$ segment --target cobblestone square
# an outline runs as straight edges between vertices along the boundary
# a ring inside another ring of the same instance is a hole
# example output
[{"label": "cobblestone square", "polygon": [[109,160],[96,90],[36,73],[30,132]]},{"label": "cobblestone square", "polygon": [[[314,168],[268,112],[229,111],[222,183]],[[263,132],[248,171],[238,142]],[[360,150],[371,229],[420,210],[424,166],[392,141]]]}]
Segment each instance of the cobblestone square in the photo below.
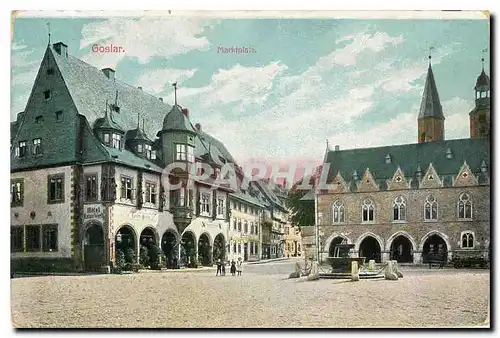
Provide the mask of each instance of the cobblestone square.
[{"label": "cobblestone square", "polygon": [[250,328],[255,327],[276,328],[299,327],[332,328],[369,327],[458,327],[483,325],[487,317],[490,294],[490,276],[488,270],[422,269],[413,268],[403,269],[404,278],[397,281],[377,280],[363,280],[356,282],[323,279],[309,282],[302,279],[286,279],[293,266],[292,262],[278,263],[246,266],[241,277],[235,276],[215,277],[215,271],[188,272],[145,273],[126,275],[63,276],[51,277],[17,278],[12,280],[12,317],[14,327],[124,328],[128,327],[147,328]]}]

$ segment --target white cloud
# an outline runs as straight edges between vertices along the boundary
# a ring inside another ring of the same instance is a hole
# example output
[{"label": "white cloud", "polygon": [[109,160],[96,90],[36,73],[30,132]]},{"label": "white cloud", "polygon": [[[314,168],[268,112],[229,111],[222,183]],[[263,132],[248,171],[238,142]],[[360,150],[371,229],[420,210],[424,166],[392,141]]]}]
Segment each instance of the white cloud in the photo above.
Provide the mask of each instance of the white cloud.
[{"label": "white cloud", "polygon": [[404,38],[400,36],[396,37],[391,36],[384,32],[377,32],[374,34],[361,33],[357,35],[344,38],[336,41],[339,42],[346,41],[352,41],[341,49],[336,49],[331,53],[319,59],[316,66],[319,70],[326,70],[331,69],[332,65],[351,66],[356,64],[358,55],[366,51],[371,51],[376,53],[380,52],[390,45],[397,45],[403,42]]},{"label": "white cloud", "polygon": [[442,103],[443,111],[445,118],[445,135],[446,139],[466,138],[470,136],[470,127],[469,112],[474,108],[474,102],[459,97],[455,97]]},{"label": "white cloud", "polygon": [[144,90],[150,92],[155,95],[159,94],[164,92],[167,86],[171,90],[171,84],[177,82],[181,83],[186,80],[192,77],[198,69],[170,69],[155,69],[149,70],[142,74],[138,79],[136,85],[144,88]]},{"label": "white cloud", "polygon": [[122,47],[125,51],[121,53],[98,53],[90,51],[83,59],[88,62],[101,68],[106,67],[116,68],[117,63],[125,56],[138,59],[140,63],[146,63],[153,57],[169,58],[175,55],[183,54],[192,50],[206,50],[210,44],[206,37],[201,35],[206,28],[206,20],[200,18],[172,17],[167,19],[159,18],[144,17],[140,19],[114,18],[104,21],[95,22],[85,25],[82,30],[82,39],[80,43],[80,48],[90,47],[96,44],[102,46],[111,44]]},{"label": "white cloud", "polygon": [[209,108],[217,109],[220,104],[235,103],[243,107],[248,104],[263,104],[266,100],[273,87],[274,79],[288,67],[278,61],[270,63],[262,67],[245,67],[238,64],[229,69],[221,69],[211,77],[211,81],[207,86],[200,88],[183,88],[179,91],[180,97],[184,97],[188,103],[196,104],[202,110]]}]

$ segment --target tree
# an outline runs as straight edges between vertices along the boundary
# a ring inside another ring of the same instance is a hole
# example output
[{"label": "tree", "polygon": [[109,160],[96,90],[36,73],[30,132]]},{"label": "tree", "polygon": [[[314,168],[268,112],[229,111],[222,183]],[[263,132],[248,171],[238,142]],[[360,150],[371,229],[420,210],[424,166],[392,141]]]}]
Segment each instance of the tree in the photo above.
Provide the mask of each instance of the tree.
[{"label": "tree", "polygon": [[289,192],[287,198],[287,206],[290,211],[290,219],[292,224],[300,227],[305,226],[312,226],[315,224],[314,205],[314,200],[308,201],[300,200],[310,191],[308,190],[300,189],[300,187],[305,180],[309,180],[309,185],[314,187],[314,183],[315,179],[314,176],[309,176],[303,178],[294,184],[292,188]]}]

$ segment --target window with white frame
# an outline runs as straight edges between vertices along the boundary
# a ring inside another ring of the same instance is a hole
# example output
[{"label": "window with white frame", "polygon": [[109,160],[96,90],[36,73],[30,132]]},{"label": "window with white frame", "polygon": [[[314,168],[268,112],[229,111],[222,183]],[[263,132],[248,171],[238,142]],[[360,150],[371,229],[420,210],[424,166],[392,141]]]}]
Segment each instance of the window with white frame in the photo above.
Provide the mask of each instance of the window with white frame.
[{"label": "window with white frame", "polygon": [[185,161],[192,163],[194,162],[194,147],[184,144],[176,144],[176,157],[175,155],[176,160]]},{"label": "window with white frame", "polygon": [[472,219],[472,202],[470,197],[468,193],[463,193],[459,196],[458,207],[458,218],[461,219]]},{"label": "window with white frame", "polygon": [[210,214],[210,193],[202,193],[201,196],[200,206],[200,210],[202,214]]},{"label": "window with white frame", "polygon": [[156,183],[146,182],[145,202],[147,203],[156,204]]},{"label": "window with white frame", "polygon": [[127,199],[132,200],[132,179],[129,177],[122,176],[121,179],[121,198],[123,199]]},{"label": "window with white frame", "polygon": [[428,195],[424,204],[424,220],[437,220],[438,216],[438,215],[437,211],[438,207],[437,201],[433,195]]},{"label": "window with white frame", "polygon": [[121,149],[121,135],[117,134],[118,133],[113,133],[112,136],[112,148],[119,149]]},{"label": "window with white frame", "polygon": [[333,205],[333,222],[336,223],[341,223],[345,222],[345,207],[342,201],[338,200],[336,200]]},{"label": "window with white frame", "polygon": [[365,222],[373,222],[374,220],[374,214],[375,208],[372,200],[371,200],[367,198],[363,201],[362,210],[362,221]]},{"label": "window with white frame", "polygon": [[237,220],[235,217],[233,220],[233,231],[236,231],[237,229]]},{"label": "window with white frame", "polygon": [[217,215],[219,216],[223,216],[224,214],[224,205],[225,200],[221,198],[220,198],[218,199],[217,200]]},{"label": "window with white frame", "polygon": [[110,134],[108,133],[104,133],[103,136],[103,142],[107,145],[109,145],[110,139]]},{"label": "window with white frame", "polygon": [[241,227],[242,224],[241,219],[238,219],[238,232],[241,232],[242,226]]},{"label": "window with white frame", "polygon": [[405,199],[401,196],[397,196],[393,203],[393,220],[396,221],[402,221],[406,220],[406,203]]},{"label": "window with white frame", "polygon": [[27,153],[27,148],[26,141],[20,141],[19,144],[18,148],[16,148],[16,156],[20,158],[25,157]]},{"label": "window with white frame", "polygon": [[461,238],[461,247],[464,248],[474,248],[474,233],[470,231],[466,231],[468,232],[463,232]]},{"label": "window with white frame", "polygon": [[33,139],[33,144],[32,151],[33,155],[40,155],[42,153],[41,142],[41,138],[35,138],[37,139]]},{"label": "window with white frame", "polygon": [[151,159],[152,159],[152,150],[151,145],[147,144],[144,145],[144,149],[146,156],[146,158]]}]

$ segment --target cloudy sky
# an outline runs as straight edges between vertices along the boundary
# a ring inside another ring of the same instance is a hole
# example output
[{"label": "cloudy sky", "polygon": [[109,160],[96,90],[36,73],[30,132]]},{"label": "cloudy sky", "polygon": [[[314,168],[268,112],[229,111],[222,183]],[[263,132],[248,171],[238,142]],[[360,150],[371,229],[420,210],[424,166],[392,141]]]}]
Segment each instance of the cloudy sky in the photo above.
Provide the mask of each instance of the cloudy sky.
[{"label": "cloudy sky", "polygon": [[[115,67],[117,78],[173,103],[172,82],[179,82],[178,101],[183,106],[189,108],[193,124],[199,122],[204,130],[224,142],[238,161],[245,161],[252,158],[306,158],[321,161],[327,138],[332,147],[337,144],[342,149],[416,142],[418,110],[428,65],[428,52],[432,45],[432,64],[445,116],[446,139],[469,137],[468,113],[474,104],[474,83],[481,70],[482,49],[489,48],[489,29],[487,20],[434,20],[288,19],[255,19],[190,17],[97,18],[50,18],[52,42],[62,41],[69,45],[69,52],[99,68]],[[19,18],[14,21],[12,51],[12,77],[11,120],[24,109],[39,65],[47,44],[47,19]],[[94,53],[91,47],[96,44],[121,46],[125,53]],[[253,48],[254,53],[218,53],[219,47],[233,47]],[[489,73],[489,56],[486,52],[485,70]]]}]

